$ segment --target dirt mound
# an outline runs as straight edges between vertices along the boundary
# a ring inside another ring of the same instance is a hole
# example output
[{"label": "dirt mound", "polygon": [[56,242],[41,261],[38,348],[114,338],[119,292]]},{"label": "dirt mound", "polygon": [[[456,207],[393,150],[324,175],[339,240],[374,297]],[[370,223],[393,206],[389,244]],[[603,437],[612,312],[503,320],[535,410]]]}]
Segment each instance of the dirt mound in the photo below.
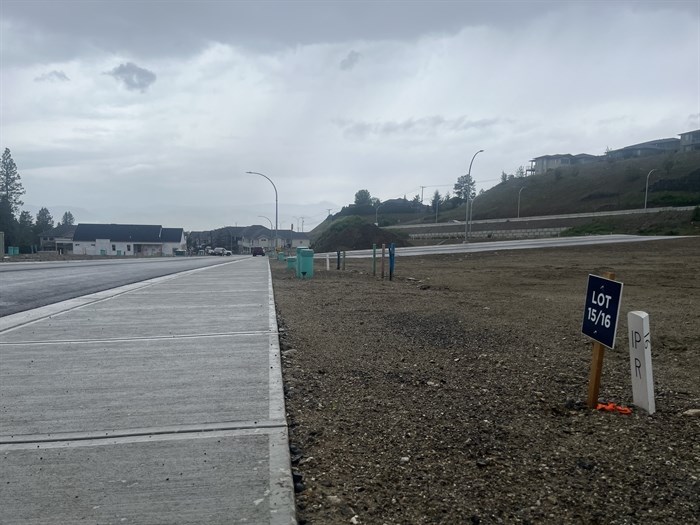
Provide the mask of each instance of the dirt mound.
[{"label": "dirt mound", "polygon": [[328,252],[340,250],[370,249],[374,243],[378,245],[394,243],[398,248],[411,245],[403,238],[395,233],[383,230],[357,217],[349,217],[336,222],[313,243],[313,249],[317,252]]}]

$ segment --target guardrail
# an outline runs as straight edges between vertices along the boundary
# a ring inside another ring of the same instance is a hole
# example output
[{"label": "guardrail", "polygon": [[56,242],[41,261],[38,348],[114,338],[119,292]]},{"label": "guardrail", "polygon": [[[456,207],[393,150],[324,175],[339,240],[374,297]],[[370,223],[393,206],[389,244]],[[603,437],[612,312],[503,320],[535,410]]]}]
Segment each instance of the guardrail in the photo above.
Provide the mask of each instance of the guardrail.
[{"label": "guardrail", "polygon": [[[591,212],[542,216],[527,216],[493,219],[483,219],[469,221],[473,225],[486,224],[511,223],[563,219],[571,219],[610,216],[659,213],[661,212],[674,211],[678,212],[695,210],[696,206],[686,206],[682,207],[665,207],[641,209],[621,210],[617,210],[597,212]],[[397,230],[419,228],[456,227],[461,224],[464,227],[465,221],[451,221],[453,222],[397,225],[387,226],[383,228]]]},{"label": "guardrail", "polygon": [[[567,230],[567,227],[557,227],[555,228],[541,228],[523,229],[501,230],[485,230],[473,231],[469,233],[469,238],[480,239],[488,238],[491,239],[512,239],[535,238],[558,237],[562,231]],[[430,233],[414,233],[408,234],[410,240],[448,239],[462,239],[465,237],[464,232],[432,232]]]}]

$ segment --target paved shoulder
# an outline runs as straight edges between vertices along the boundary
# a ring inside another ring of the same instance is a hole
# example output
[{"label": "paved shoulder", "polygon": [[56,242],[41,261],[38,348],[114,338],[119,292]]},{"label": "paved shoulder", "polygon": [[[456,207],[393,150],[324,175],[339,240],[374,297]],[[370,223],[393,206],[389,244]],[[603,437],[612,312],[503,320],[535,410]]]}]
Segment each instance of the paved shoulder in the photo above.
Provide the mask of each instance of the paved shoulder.
[{"label": "paved shoulder", "polygon": [[74,305],[65,311],[16,320],[1,332],[0,398],[0,448],[3,454],[0,501],[3,523],[69,523],[81,521],[96,523],[294,523],[294,505],[279,361],[278,336],[268,261],[252,258],[162,279]]}]

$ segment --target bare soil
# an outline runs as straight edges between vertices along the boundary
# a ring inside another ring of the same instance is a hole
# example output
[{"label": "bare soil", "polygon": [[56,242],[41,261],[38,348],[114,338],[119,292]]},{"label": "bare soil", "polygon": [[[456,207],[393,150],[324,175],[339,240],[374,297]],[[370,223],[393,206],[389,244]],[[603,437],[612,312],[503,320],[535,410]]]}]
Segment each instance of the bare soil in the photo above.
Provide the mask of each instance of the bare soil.
[{"label": "bare soil", "polygon": [[[348,260],[346,271],[325,270],[319,261],[313,280],[295,280],[280,262],[272,261],[275,295],[280,322],[286,403],[297,492],[297,516],[300,523],[327,524],[627,523],[698,524],[700,513],[700,418],[687,413],[700,407],[700,238],[591,247],[398,258],[393,282],[372,276],[371,260]],[[616,349],[606,351],[599,399],[631,407],[632,402],[626,312],[640,310],[649,312],[657,413],[650,415],[634,406],[631,416],[588,409],[586,403],[592,342],[580,333],[588,274],[611,270],[624,285]]]}]

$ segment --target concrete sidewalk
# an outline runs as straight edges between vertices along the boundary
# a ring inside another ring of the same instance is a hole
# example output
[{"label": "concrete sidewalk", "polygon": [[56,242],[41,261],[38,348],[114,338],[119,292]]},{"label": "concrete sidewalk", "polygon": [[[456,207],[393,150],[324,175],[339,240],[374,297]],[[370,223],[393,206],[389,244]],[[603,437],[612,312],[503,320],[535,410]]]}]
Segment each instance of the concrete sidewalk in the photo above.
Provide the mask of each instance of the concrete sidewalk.
[{"label": "concrete sidewalk", "polygon": [[38,312],[8,316],[1,321],[0,343],[0,523],[164,523],[218,523],[295,524],[293,492],[281,376],[277,326],[268,260],[248,257],[223,265],[195,270],[99,294],[45,310],[49,318]]}]

